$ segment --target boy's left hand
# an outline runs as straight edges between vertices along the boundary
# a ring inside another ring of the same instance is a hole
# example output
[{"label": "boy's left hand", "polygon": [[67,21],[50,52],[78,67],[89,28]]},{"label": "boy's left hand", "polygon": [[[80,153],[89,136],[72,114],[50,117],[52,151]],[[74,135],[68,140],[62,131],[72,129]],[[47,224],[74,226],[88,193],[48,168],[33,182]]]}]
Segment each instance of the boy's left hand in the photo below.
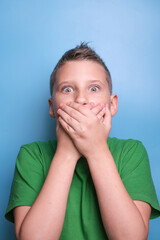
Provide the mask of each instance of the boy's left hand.
[{"label": "boy's left hand", "polygon": [[59,116],[59,121],[62,126],[72,139],[75,145],[79,152],[87,158],[87,157],[91,157],[94,153],[96,151],[103,151],[104,147],[106,147],[106,142],[110,132],[111,128],[111,114],[108,105],[103,107],[102,111],[97,116],[94,112],[94,108],[93,111],[84,105],[73,102],[70,102],[72,103],[60,105],[60,107],[57,112],[58,112]]}]

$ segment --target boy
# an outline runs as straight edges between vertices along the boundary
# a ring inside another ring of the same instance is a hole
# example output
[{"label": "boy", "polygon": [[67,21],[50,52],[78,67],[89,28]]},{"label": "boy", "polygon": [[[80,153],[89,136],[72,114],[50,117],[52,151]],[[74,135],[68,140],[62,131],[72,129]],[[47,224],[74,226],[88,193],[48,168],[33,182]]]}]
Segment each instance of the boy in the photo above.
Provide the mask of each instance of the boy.
[{"label": "boy", "polygon": [[9,204],[6,213],[6,217],[15,223],[15,233],[18,240],[25,239],[33,240],[63,239],[67,240],[100,239],[135,239],[147,239],[149,226],[149,219],[160,216],[160,210],[151,176],[147,153],[142,144],[135,140],[121,140],[109,137],[111,126],[111,118],[116,114],[118,105],[118,96],[112,93],[112,83],[109,71],[99,56],[84,43],[65,53],[55,67],[50,79],[51,97],[49,101],[49,108],[50,116],[56,118],[57,122],[56,132],[58,141],[38,142],[22,146],[17,159],[15,172]]}]

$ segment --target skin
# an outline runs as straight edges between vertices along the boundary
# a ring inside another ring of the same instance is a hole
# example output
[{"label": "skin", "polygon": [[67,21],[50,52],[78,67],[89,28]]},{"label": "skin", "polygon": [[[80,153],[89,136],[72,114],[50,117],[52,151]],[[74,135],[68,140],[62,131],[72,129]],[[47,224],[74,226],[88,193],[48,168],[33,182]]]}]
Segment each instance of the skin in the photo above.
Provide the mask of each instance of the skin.
[{"label": "skin", "polygon": [[[57,72],[57,80],[54,87],[53,99],[49,99],[50,112],[50,116],[57,119],[60,114],[60,110],[67,108],[71,107],[71,103],[76,103],[78,107],[82,107],[81,112],[88,114],[84,120],[84,122],[92,122],[93,118],[97,119],[94,113],[95,113],[94,106],[100,107],[105,115],[107,107],[111,108],[110,109],[111,116],[115,115],[117,111],[118,102],[118,98],[115,94],[111,96],[108,88],[108,84],[106,78],[106,74],[103,67],[95,62],[87,61],[72,61],[67,63]],[[58,131],[59,129],[59,122],[62,127],[62,119],[58,119],[57,124]],[[77,114],[77,118],[81,116],[77,110],[72,114]],[[82,130],[83,124],[81,124],[77,127]],[[72,154],[73,149],[69,149],[69,152]],[[103,127],[102,131],[106,130],[103,123]],[[105,139],[107,139],[109,132],[106,135]],[[92,111],[88,111],[88,109],[92,109]],[[64,143],[66,145],[66,138]],[[59,137],[59,134],[56,135]],[[97,133],[94,134],[97,135]]]},{"label": "skin", "polygon": [[[108,137],[111,129],[111,119],[116,114],[118,106],[118,98],[116,94],[110,95],[105,72],[102,66],[97,63],[90,61],[71,61],[64,64],[57,72],[56,81],[54,88],[53,97],[49,99],[50,116],[56,118],[57,124],[56,130],[58,142],[56,153],[52,161],[47,177],[40,193],[32,206],[33,207],[23,206],[14,209],[16,239],[20,240],[33,239],[47,239],[59,239],[62,230],[66,208],[68,195],[75,167],[78,160],[81,155],[86,157],[95,187],[99,203],[103,224],[106,232],[110,240],[129,239],[147,239],[150,213],[151,209],[150,205],[144,202],[138,201],[133,201],[128,194],[121,180],[112,156],[106,143]],[[40,220],[43,215],[43,222]]]}]

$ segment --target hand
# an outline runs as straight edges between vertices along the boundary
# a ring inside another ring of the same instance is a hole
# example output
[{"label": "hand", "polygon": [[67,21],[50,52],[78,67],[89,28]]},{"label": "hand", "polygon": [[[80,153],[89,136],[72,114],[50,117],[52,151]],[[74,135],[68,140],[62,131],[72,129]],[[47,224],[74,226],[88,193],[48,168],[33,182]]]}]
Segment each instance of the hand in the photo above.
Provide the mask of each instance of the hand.
[{"label": "hand", "polygon": [[108,106],[106,106],[98,105],[101,110],[97,115],[94,113],[94,109],[90,109],[84,105],[72,102],[67,105],[66,104],[60,105],[60,109],[56,112],[59,114],[59,121],[63,128],[71,138],[78,151],[87,158],[88,156],[93,155],[93,152],[97,150],[97,151],[101,151],[106,144],[106,141],[108,137],[111,127],[111,114],[109,109]]},{"label": "hand", "polygon": [[78,160],[81,156],[81,155],[78,151],[74,145],[72,140],[68,134],[67,133],[63,128],[59,122],[57,118],[56,134],[57,136],[57,151],[63,152],[63,157],[68,156],[74,159],[76,160],[74,161],[78,161]]},{"label": "hand", "polygon": [[[75,157],[76,161],[81,157],[81,153],[78,151],[71,138],[68,134],[64,129],[60,123],[58,119],[57,118],[57,123],[56,132],[58,143],[57,150],[63,151],[64,152],[63,154],[64,156],[68,156]],[[101,105],[95,106],[95,104],[93,103],[90,104],[85,106],[89,109],[91,109],[94,114],[102,121],[103,115],[104,114],[102,110],[103,106]]]}]

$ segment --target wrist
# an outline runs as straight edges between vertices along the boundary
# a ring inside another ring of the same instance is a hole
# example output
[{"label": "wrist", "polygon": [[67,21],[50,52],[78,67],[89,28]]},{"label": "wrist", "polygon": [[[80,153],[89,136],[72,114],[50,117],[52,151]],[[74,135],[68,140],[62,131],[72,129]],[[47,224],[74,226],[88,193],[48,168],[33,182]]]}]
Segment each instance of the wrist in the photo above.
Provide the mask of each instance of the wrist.
[{"label": "wrist", "polygon": [[78,151],[74,151],[74,152],[66,150],[67,149],[66,145],[65,147],[57,145],[56,153],[55,154],[61,159],[63,160],[61,161],[71,161],[69,162],[73,161],[74,163],[78,163],[77,162],[80,157],[80,155]]},{"label": "wrist", "polygon": [[97,161],[101,161],[99,160],[105,157],[106,158],[110,157],[111,154],[107,144],[107,142],[103,143],[105,144],[101,144],[101,145],[94,148],[93,148],[92,152],[86,154],[86,156],[85,156],[89,164],[89,162]]}]

